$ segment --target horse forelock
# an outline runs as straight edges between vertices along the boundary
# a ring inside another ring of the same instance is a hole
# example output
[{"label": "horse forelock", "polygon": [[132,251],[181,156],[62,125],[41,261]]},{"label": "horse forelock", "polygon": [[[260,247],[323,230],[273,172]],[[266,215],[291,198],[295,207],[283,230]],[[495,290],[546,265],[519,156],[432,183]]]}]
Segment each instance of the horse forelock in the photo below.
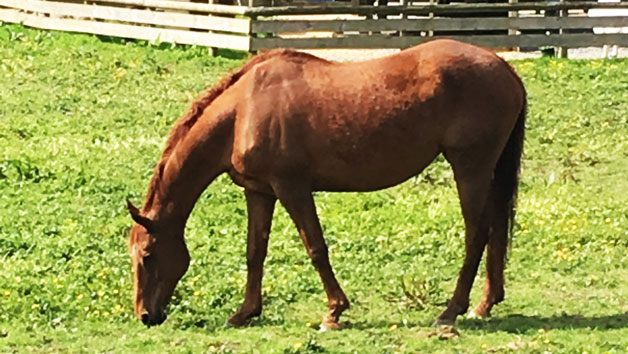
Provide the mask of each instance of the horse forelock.
[{"label": "horse forelock", "polygon": [[183,140],[207,107],[219,96],[227,89],[236,83],[239,79],[256,65],[263,62],[276,57],[285,57],[293,59],[315,59],[324,60],[312,55],[305,53],[287,49],[274,49],[262,53],[254,57],[237,71],[231,73],[225,77],[216,85],[207,90],[191,105],[186,114],[177,120],[171,132],[163,152],[160,160],[157,164],[152,178],[149,187],[145,203],[142,209],[142,213],[150,210],[154,202],[156,194],[163,178],[164,169],[167,162],[178,143]]}]

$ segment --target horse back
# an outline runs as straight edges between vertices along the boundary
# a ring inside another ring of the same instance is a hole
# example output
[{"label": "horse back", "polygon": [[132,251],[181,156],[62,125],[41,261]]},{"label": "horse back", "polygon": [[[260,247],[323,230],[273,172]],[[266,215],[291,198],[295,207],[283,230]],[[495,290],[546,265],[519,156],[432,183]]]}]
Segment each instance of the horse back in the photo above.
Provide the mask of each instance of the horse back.
[{"label": "horse back", "polygon": [[522,102],[522,87],[506,63],[487,50],[455,41],[433,41],[387,57],[361,63],[343,64],[333,63],[309,56],[275,58],[257,66],[243,78],[244,99],[238,105],[234,134],[234,152],[232,158],[236,170],[243,174],[260,176],[300,174],[311,177],[313,189],[338,190],[371,190],[391,186],[417,174],[446,148],[462,148],[507,135],[503,132],[512,130]]}]

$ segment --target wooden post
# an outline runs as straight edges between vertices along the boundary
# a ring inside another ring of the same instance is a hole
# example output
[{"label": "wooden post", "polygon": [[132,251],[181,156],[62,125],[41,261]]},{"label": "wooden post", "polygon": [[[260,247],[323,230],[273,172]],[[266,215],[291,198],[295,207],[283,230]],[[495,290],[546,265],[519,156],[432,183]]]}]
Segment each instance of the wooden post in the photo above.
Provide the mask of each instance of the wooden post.
[{"label": "wooden post", "polygon": [[[408,4],[408,0],[401,0],[401,5],[404,10]],[[401,19],[406,19],[407,17],[406,12],[405,14],[405,10],[401,15]],[[404,31],[400,30],[399,32],[399,36],[401,37],[404,36]]]},{"label": "wooden post", "polygon": [[[257,19],[257,16],[250,16],[251,25],[249,28],[248,38],[250,43],[253,43],[254,39],[257,38],[257,34],[252,32],[251,28],[253,24]],[[259,1],[253,0],[248,0],[246,5],[250,8],[252,8],[256,6],[260,6]],[[255,50],[249,49],[249,53],[254,55],[259,53],[259,51]]]},{"label": "wooden post", "polygon": [[[434,36],[434,31],[430,29],[427,34],[430,37]],[[431,5],[437,4],[437,1],[435,0],[430,0],[429,3]],[[434,13],[429,12],[429,18],[432,19],[434,18]],[[430,25],[430,28],[432,28],[432,25]]]},{"label": "wooden post", "polygon": [[[563,46],[555,48],[557,49],[557,51],[556,56],[560,58],[568,58],[568,47],[561,47]],[[568,10],[565,10],[561,9],[558,14],[559,18],[568,16]],[[559,36],[561,36],[564,32],[563,28],[559,28]],[[560,0],[560,4],[564,4],[566,0]]]},{"label": "wooden post", "polygon": [[[509,28],[508,31],[508,35],[510,36],[514,36],[518,35],[518,28]],[[516,18],[518,17],[518,11],[509,11],[508,14],[509,19]],[[514,4],[518,3],[518,0],[508,0],[509,5],[510,4]],[[519,51],[519,47],[515,47],[510,49],[513,49],[511,50]]]},{"label": "wooden post", "polygon": [[[208,56],[212,57],[217,55],[217,52],[218,48],[216,47],[207,47],[207,50]],[[213,4],[214,2],[214,0],[209,0],[201,1],[195,0],[197,1],[187,0],[179,0],[177,1],[194,2],[201,2],[201,3],[205,2],[209,4]],[[214,31],[208,31],[210,33]]]}]

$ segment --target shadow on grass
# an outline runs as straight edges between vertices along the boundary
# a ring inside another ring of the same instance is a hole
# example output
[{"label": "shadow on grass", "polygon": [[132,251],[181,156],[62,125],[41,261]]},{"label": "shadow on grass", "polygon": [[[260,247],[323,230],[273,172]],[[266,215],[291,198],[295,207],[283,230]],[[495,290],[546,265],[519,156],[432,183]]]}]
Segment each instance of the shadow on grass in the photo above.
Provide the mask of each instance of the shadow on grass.
[{"label": "shadow on grass", "polygon": [[216,48],[215,53],[214,51],[214,56],[218,56],[229,59],[236,60],[241,60],[245,59],[249,57],[249,53],[245,51],[234,50],[222,48]]},{"label": "shadow on grass", "polygon": [[[628,328],[628,313],[595,317],[588,317],[580,315],[571,315],[567,314],[547,317],[539,316],[529,316],[518,314],[509,315],[504,317],[496,317],[489,319],[469,319],[460,317],[456,324],[456,328],[461,331],[506,332],[519,334],[530,331],[536,332],[540,329],[585,329],[589,328],[597,330],[606,330]],[[400,325],[399,323],[383,320],[378,321],[358,321],[347,323],[345,328],[361,330],[389,328],[394,325]],[[415,328],[420,327],[428,328],[433,327],[431,323],[416,321],[403,324],[403,327]]]},{"label": "shadow on grass", "polygon": [[457,327],[462,330],[479,330],[491,332],[503,331],[511,333],[522,333],[530,330],[547,329],[584,329],[589,328],[599,330],[604,330],[628,328],[628,312],[622,314],[594,317],[588,317],[580,315],[572,315],[566,314],[548,317],[538,316],[529,316],[518,314],[509,315],[504,317],[497,317],[486,320],[478,319],[460,319],[457,324]]},{"label": "shadow on grass", "polygon": [[[364,321],[346,322],[344,323],[341,321],[346,327],[344,328],[349,329],[363,330],[374,329],[385,329],[390,328],[394,325],[398,326],[401,325],[397,322],[394,322],[382,320],[378,321]],[[420,327],[429,327],[431,324],[420,322],[408,321],[401,326],[411,328]]]},{"label": "shadow on grass", "polygon": [[[544,317],[540,316],[530,316],[519,314],[515,314],[487,319],[468,319],[461,316],[458,320],[455,327],[461,332],[470,332],[474,331],[487,332],[506,332],[516,334],[520,334],[531,331],[536,332],[540,329],[594,329],[598,331],[628,328],[628,313],[595,317],[588,317],[580,315],[572,315],[568,314]],[[217,320],[200,319],[193,322],[181,321],[177,326],[188,328],[209,328],[213,330],[218,330],[230,328],[236,329],[272,327],[286,327],[286,321],[282,318],[269,318],[262,315],[262,317],[255,317],[242,327],[231,327],[226,324],[226,320]],[[411,328],[434,328],[432,322],[416,321],[402,323],[385,320],[371,321],[367,320],[359,321],[350,321],[340,321],[346,330],[354,330],[386,329],[396,326]],[[313,330],[318,330],[320,323],[315,321],[311,323],[305,322],[296,325],[296,327],[308,327]]]}]

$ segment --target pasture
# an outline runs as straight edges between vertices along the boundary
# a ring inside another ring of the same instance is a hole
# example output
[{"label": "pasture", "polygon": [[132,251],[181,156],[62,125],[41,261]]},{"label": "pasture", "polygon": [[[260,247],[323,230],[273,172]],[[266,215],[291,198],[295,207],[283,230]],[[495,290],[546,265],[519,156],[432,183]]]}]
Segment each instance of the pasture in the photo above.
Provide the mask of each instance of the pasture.
[{"label": "pasture", "polygon": [[[316,193],[316,202],[336,274],[353,305],[342,318],[351,324],[344,330],[318,333],[318,324],[327,306],[321,283],[285,210],[276,208],[263,284],[265,307],[262,316],[244,328],[227,328],[224,321],[240,307],[246,275],[246,214],[243,194],[226,176],[218,179],[200,198],[187,226],[186,238],[193,262],[178,286],[165,324],[147,329],[133,317],[131,299],[132,286],[127,241],[131,220],[125,208],[125,197],[140,204],[172,123],[202,90],[245,59],[237,52],[223,52],[218,57],[207,57],[206,49],[165,45],[34,30],[14,25],[1,25],[0,38],[0,352],[136,352],[285,353],[508,352],[623,353],[628,351],[628,80],[628,60],[566,60],[546,58],[512,62],[528,88],[529,113],[517,218],[506,274],[506,301],[494,308],[491,320],[458,319],[459,337],[448,340],[433,334],[432,322],[443,309],[454,285],[464,252],[462,219],[449,165],[441,158],[420,175],[397,187],[374,193]],[[484,280],[481,270],[472,293],[472,304],[477,303]]]}]

